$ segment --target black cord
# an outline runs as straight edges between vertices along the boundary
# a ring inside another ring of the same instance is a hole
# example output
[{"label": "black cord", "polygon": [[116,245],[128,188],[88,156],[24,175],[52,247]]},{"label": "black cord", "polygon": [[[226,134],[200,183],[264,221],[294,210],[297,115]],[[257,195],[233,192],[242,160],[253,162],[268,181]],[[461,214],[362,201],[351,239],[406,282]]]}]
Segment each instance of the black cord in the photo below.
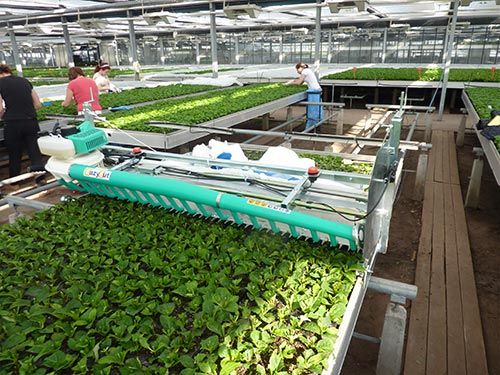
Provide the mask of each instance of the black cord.
[{"label": "black cord", "polygon": [[[380,202],[386,191],[389,184],[387,180],[385,183],[384,189],[380,195],[376,203],[370,211],[369,211],[363,216],[356,219],[352,219],[342,213],[334,208],[334,207],[326,203],[322,203],[322,202],[318,203],[319,204],[329,208],[331,210],[346,220],[352,222],[358,222],[365,219],[374,212],[374,211],[378,206]],[[310,203],[316,203],[318,202],[307,202]]]}]

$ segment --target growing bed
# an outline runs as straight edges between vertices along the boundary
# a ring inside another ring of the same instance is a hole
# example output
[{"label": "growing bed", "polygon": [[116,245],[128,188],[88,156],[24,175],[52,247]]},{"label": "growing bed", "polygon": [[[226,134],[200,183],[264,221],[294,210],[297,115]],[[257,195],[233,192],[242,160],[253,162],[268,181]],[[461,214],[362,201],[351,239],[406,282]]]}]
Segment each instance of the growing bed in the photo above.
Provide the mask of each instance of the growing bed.
[{"label": "growing bed", "polygon": [[203,220],[148,207],[94,197],[86,197],[56,207],[1,229],[0,290],[0,375],[13,372],[37,374],[61,371],[72,373],[102,373],[143,374],[165,372],[179,374],[304,374],[319,373],[324,369],[337,337],[337,329],[342,319],[358,271],[362,270],[360,255],[302,241]]},{"label": "growing bed", "polygon": [[[169,122],[179,124],[193,125],[202,123],[282,98],[305,91],[304,87],[296,86],[288,86],[281,84],[255,84],[246,86],[234,88],[218,92],[208,93],[191,98],[176,99],[137,108],[124,112],[113,113],[107,116],[107,120],[120,129],[153,132],[160,132],[159,128],[146,125],[147,121],[153,120]],[[172,132],[176,129],[162,129],[163,132]]]},{"label": "growing bed", "polygon": [[[117,107],[164,99],[216,89],[218,87],[206,85],[189,85],[177,84],[175,85],[161,86],[153,88],[136,88],[116,93],[112,93],[100,95],[100,103],[103,108]],[[61,114],[68,115],[76,115],[77,111],[76,106],[72,105],[63,109],[61,105],[62,101],[53,101],[51,105],[47,107],[43,107],[37,112],[39,120],[43,120],[50,115],[57,115]]]},{"label": "growing bed", "polygon": [[468,88],[462,93],[462,98],[469,115],[474,123],[473,127],[476,132],[482,148],[493,172],[498,185],[500,185],[500,136],[495,137],[495,141],[489,140],[480,133],[480,130],[477,129],[476,124],[480,119],[490,119],[490,107],[494,109],[500,109],[500,88]]},{"label": "growing bed", "polygon": [[[26,78],[33,78],[38,77],[42,78],[61,77],[67,78],[68,74],[68,68],[56,68],[47,67],[45,68],[23,68],[23,76]],[[116,68],[109,71],[108,76],[112,78],[121,75],[131,75],[135,73],[135,70],[131,69],[124,69]],[[148,68],[146,69],[141,69],[141,73],[145,73],[158,72],[169,71],[177,68]],[[92,76],[94,73],[94,67],[81,67],[87,76]],[[15,72],[15,68],[13,71]]]},{"label": "growing bed", "polygon": [[[443,70],[440,68],[421,68],[419,73],[419,68],[358,68],[356,71],[352,70],[331,74],[322,77],[322,79],[355,80],[395,80],[402,81],[440,81]],[[451,68],[449,76],[449,81],[466,82],[500,82],[500,72],[492,71],[489,69],[463,69]]]}]

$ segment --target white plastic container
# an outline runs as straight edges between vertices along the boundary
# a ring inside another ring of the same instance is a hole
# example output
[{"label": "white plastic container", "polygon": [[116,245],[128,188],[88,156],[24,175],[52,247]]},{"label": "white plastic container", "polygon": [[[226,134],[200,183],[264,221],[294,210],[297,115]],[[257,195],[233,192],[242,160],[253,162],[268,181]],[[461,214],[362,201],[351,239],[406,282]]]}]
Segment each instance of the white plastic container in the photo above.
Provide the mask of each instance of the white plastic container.
[{"label": "white plastic container", "polygon": [[73,142],[71,140],[64,138],[60,136],[43,136],[38,139],[38,143],[41,153],[47,155],[55,157],[55,158],[64,160],[72,158],[76,155],[76,153]]},{"label": "white plastic container", "polygon": [[54,157],[50,157],[44,168],[58,179],[62,179],[66,181],[71,181],[72,179],[69,175],[69,170],[72,164],[78,164],[85,165],[91,167],[95,167],[102,166],[104,156],[101,152],[96,150],[96,151],[86,154],[77,156],[77,157],[65,160]]}]

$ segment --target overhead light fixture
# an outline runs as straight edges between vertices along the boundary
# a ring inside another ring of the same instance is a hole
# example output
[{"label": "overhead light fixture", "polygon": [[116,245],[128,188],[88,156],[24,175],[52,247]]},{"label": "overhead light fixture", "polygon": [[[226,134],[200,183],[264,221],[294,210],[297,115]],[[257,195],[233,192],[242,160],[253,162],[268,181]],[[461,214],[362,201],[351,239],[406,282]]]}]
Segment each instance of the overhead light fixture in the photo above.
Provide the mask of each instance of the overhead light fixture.
[{"label": "overhead light fixture", "polygon": [[153,26],[157,25],[158,23],[163,22],[167,24],[171,24],[175,23],[175,17],[174,17],[169,13],[163,12],[159,12],[161,13],[151,13],[149,14],[147,13],[143,15],[143,19],[146,21],[148,25]]},{"label": "overhead light fixture", "polygon": [[[483,2],[484,4],[484,1],[480,0],[461,0],[460,3],[461,6],[471,6],[469,5],[473,2]],[[500,0],[496,0],[496,5],[500,5]]]},{"label": "overhead light fixture", "polygon": [[382,33],[380,32],[368,32],[367,36],[370,38],[380,38],[382,35]]},{"label": "overhead light fixture", "polygon": [[108,22],[104,20],[100,19],[81,19],[76,22],[80,25],[80,27],[86,30],[101,30],[106,29],[107,25],[108,27]]},{"label": "overhead light fixture", "polygon": [[411,25],[409,24],[399,24],[395,23],[390,25],[390,28],[395,29],[405,30],[410,29]]},{"label": "overhead light fixture", "polygon": [[231,19],[235,19],[239,16],[248,16],[251,18],[257,18],[260,13],[262,12],[262,8],[254,4],[243,4],[241,5],[228,5],[223,8],[224,13],[227,17]]},{"label": "overhead light fixture", "polygon": [[347,0],[327,0],[326,3],[329,8],[331,13],[338,13],[342,10],[352,10],[356,9],[359,13],[366,10],[366,1],[362,0],[353,0],[355,1]]},{"label": "overhead light fixture", "polygon": [[344,27],[339,27],[338,30],[339,31],[342,33],[346,34],[349,33],[353,33],[357,31],[357,27],[355,26],[342,26]]}]

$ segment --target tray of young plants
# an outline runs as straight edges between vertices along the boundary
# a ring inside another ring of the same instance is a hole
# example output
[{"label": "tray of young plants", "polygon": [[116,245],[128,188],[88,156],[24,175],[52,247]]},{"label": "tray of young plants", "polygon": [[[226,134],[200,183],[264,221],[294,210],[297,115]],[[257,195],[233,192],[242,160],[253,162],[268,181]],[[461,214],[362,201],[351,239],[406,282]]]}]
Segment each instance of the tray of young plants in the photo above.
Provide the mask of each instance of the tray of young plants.
[{"label": "tray of young plants", "polygon": [[[216,89],[216,86],[202,85],[191,85],[175,84],[177,85],[160,86],[153,88],[136,88],[116,93],[102,94],[99,99],[101,106],[104,108],[116,107],[164,99]],[[44,120],[47,116],[60,114],[69,115],[77,115],[77,110],[75,104],[65,108],[61,106],[62,101],[53,101],[50,106],[44,107],[39,110],[37,116],[39,120]]]},{"label": "tray of young plants", "polygon": [[490,112],[489,105],[494,109],[500,109],[500,88],[475,88],[466,88],[466,93],[474,107],[478,115],[482,119],[486,119],[490,118]]},{"label": "tray of young plants", "polygon": [[[321,155],[304,152],[297,152],[300,157],[307,158],[311,159],[315,161],[315,165],[320,169],[325,170],[346,172],[350,172],[362,174],[371,174],[373,169],[373,164],[369,163],[345,163],[344,159],[338,156],[330,155]],[[264,155],[264,151],[253,151],[244,151],[246,157],[250,160],[256,160],[260,159]]]},{"label": "tray of young plants", "polygon": [[[355,80],[389,80],[412,81],[439,81],[443,72],[442,68],[358,68],[355,70],[351,70],[327,75],[322,77],[322,79]],[[489,69],[450,69],[449,81],[470,82],[500,82],[500,72],[492,71]]]},{"label": "tray of young plants", "polygon": [[[23,68],[23,76],[26,78],[30,78],[39,77],[43,78],[60,77],[68,78],[68,68],[53,68],[47,67],[45,68]],[[135,73],[135,70],[131,69],[122,69],[117,68],[109,70],[108,77],[113,77],[121,75],[131,75]],[[166,71],[170,71],[176,68],[148,68],[146,69],[141,69],[141,73],[159,72]],[[88,77],[94,75],[94,67],[83,67],[82,69]],[[15,68],[13,71],[15,72]]]},{"label": "tray of young plants", "polygon": [[260,105],[305,91],[305,87],[297,86],[289,86],[281,84],[255,84],[251,85],[203,94],[190,98],[174,99],[134,109],[124,112],[117,112],[105,116],[114,126],[122,129],[151,132],[167,132],[175,131],[175,129],[157,128],[145,124],[149,121],[154,120],[189,125],[199,124],[205,122]]},{"label": "tray of young plants", "polygon": [[211,374],[215,375],[246,374],[320,374],[333,348],[357,274],[363,271],[361,255],[305,241],[202,219],[123,201],[88,196],[59,205],[0,229],[0,322],[0,374],[18,373],[35,375],[59,373],[84,374]]}]

